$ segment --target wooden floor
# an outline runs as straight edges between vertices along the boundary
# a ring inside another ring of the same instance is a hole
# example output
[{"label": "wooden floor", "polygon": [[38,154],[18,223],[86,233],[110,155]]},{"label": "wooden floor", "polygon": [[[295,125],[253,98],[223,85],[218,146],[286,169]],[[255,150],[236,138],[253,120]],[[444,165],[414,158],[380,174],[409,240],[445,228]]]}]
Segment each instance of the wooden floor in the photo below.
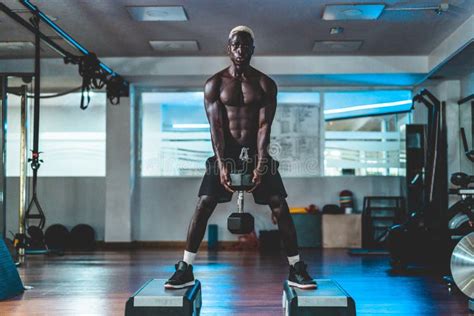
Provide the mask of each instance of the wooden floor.
[{"label": "wooden floor", "polygon": [[[29,256],[27,265],[19,269],[24,285],[34,286],[20,297],[0,303],[0,315],[123,315],[126,299],[150,278],[168,278],[174,270],[173,265],[182,254],[179,250],[141,250],[137,251],[105,251],[83,254],[68,254],[62,257],[41,256]],[[303,250],[302,255],[309,264],[309,270],[314,278],[330,278],[336,280],[356,301],[357,315],[432,315],[468,315],[466,298],[459,293],[450,294],[441,277],[435,274],[417,270],[404,274],[394,274],[389,270],[386,257],[352,257],[342,250]],[[263,256],[255,252],[221,251],[214,253],[203,251],[198,256],[195,266],[195,277],[202,281],[203,304],[202,315],[282,315],[281,300],[283,280],[287,277],[287,264],[283,256]]]}]

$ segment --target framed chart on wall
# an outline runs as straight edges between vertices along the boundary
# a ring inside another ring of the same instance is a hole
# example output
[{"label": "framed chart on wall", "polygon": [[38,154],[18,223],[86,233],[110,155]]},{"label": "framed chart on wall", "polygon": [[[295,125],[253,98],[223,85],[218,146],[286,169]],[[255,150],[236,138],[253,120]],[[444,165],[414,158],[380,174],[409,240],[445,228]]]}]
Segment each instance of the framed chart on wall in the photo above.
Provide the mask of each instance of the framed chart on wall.
[{"label": "framed chart on wall", "polygon": [[324,145],[324,136],[322,107],[318,104],[298,103],[279,103],[276,112],[271,133],[271,143],[269,148],[269,152],[272,157],[280,162],[279,170],[282,176],[293,177],[317,176],[322,174]]}]

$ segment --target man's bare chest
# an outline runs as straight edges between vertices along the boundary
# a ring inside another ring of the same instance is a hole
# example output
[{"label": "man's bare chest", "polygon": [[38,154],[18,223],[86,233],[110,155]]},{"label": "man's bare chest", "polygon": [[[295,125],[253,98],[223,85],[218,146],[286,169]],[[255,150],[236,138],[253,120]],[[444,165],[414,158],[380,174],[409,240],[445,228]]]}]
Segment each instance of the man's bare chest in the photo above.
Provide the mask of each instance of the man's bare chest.
[{"label": "man's bare chest", "polygon": [[227,80],[223,82],[220,91],[220,99],[223,104],[227,106],[234,106],[238,107],[256,105],[258,106],[262,104],[264,99],[264,91],[260,86],[258,82],[247,81],[233,80]]}]

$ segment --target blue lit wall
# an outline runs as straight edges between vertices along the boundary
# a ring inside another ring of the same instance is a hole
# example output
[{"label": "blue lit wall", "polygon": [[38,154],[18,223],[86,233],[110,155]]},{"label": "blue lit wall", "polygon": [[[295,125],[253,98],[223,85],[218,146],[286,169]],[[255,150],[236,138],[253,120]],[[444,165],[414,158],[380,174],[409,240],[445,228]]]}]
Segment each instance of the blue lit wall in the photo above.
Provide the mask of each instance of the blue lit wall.
[{"label": "blue lit wall", "polygon": [[[412,103],[411,102],[412,94],[410,90],[375,90],[373,91],[336,91],[323,93],[325,120],[330,120],[345,119],[357,117],[380,115],[395,113],[407,112],[411,110]],[[208,124],[204,108],[203,92],[158,92],[156,93],[144,93],[143,98],[143,103],[153,103],[161,105],[162,118],[161,122],[163,131],[178,130],[173,128],[173,124]],[[279,104],[291,103],[310,104],[320,104],[320,92],[279,92],[277,98]],[[207,130],[207,128],[193,128],[189,129],[178,129],[182,131],[192,131]]]}]

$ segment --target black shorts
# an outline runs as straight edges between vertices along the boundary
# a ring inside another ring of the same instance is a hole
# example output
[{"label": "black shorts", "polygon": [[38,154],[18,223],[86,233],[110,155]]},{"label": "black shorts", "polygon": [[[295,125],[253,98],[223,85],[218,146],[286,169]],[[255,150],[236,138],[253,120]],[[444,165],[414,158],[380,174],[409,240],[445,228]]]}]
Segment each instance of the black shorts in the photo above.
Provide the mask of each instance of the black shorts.
[{"label": "black shorts", "polygon": [[[267,206],[269,198],[276,195],[285,198],[287,197],[287,193],[283,184],[282,179],[278,171],[279,162],[269,157],[265,164],[266,167],[260,185],[252,192],[255,203],[265,205]],[[198,196],[202,196],[205,195],[215,197],[219,203],[223,203],[231,201],[233,193],[229,192],[221,185],[219,171],[217,164],[216,157],[214,156],[207,159],[206,164],[206,172],[203,178],[199,191]],[[226,161],[235,159],[237,161],[238,157],[233,158],[226,158]]]}]

